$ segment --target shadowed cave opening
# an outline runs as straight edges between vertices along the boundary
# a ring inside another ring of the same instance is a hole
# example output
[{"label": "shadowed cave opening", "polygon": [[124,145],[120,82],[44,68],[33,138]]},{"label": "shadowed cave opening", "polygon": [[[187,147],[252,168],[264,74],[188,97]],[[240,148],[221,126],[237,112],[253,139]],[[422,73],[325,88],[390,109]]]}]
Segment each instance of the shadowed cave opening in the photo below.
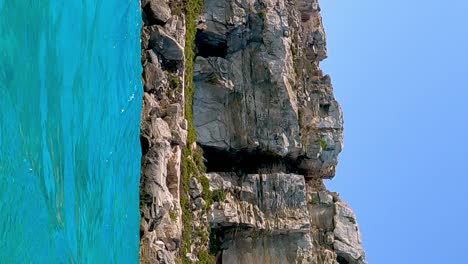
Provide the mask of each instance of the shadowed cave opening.
[{"label": "shadowed cave opening", "polygon": [[326,103],[328,104],[321,104],[319,105],[320,113],[319,113],[321,117],[325,117],[329,116],[330,106],[330,104]]},{"label": "shadowed cave opening", "polygon": [[349,264],[349,263],[345,258],[341,256],[337,256],[337,262],[340,264]]},{"label": "shadowed cave opening", "polygon": [[198,30],[196,34],[196,41],[197,55],[207,58],[210,57],[220,57],[225,58],[227,54],[227,40],[220,36],[209,32],[206,32],[202,30]]},{"label": "shadowed cave opening", "polygon": [[301,159],[302,158],[282,157],[274,154],[274,153],[257,150],[249,150],[231,151],[221,150],[214,147],[202,146],[204,161],[207,172],[235,172],[241,175],[245,174],[270,173],[275,173],[279,172],[288,173],[303,174],[306,172],[297,167]]},{"label": "shadowed cave opening", "polygon": [[140,140],[141,148],[142,155],[145,155],[148,151],[150,146],[150,142],[149,142],[148,138],[144,137],[145,136],[140,136]]}]

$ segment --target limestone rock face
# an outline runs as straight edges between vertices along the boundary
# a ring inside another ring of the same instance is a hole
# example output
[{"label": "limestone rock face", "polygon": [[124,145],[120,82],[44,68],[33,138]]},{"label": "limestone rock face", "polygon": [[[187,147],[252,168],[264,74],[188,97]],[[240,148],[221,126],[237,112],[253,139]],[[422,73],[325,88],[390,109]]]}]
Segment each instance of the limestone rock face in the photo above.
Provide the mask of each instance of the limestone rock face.
[{"label": "limestone rock face", "polygon": [[199,144],[221,151],[234,152],[244,150],[265,153],[294,160],[296,170],[309,176],[327,178],[333,177],[337,161],[337,157],[342,148],[342,135],[343,121],[340,106],[335,100],[329,76],[323,75],[319,68],[319,62],[326,57],[325,38],[317,1],[288,1],[266,0],[258,1],[206,0],[203,21],[199,26],[197,37],[198,56],[195,63],[195,77],[196,89],[194,103],[194,122],[197,128]]},{"label": "limestone rock face", "polygon": [[310,237],[308,235],[299,233],[286,235],[282,234],[262,235],[256,238],[254,233],[249,234],[243,233],[241,234],[236,234],[235,239],[231,240],[227,246],[227,249],[223,252],[222,263],[232,264],[245,263],[270,263],[274,264],[293,263],[309,264],[310,263],[326,263],[324,262],[314,262],[312,252],[312,245]]},{"label": "limestone rock face", "polygon": [[304,176],[292,174],[278,173],[252,174],[241,176],[234,173],[209,173],[210,187],[214,190],[222,190],[226,195],[226,200],[213,203],[209,219],[212,229],[220,230],[221,235],[222,263],[314,263],[318,264],[339,263],[365,264],[365,256],[355,215],[345,202],[341,201],[337,194],[326,190],[319,184],[306,183]]},{"label": "limestone rock face", "polygon": [[184,54],[183,47],[160,26],[156,26],[151,33],[150,38],[150,46],[156,51],[161,54],[164,59],[171,61],[180,61],[184,59]]},{"label": "limestone rock face", "polygon": [[343,121],[341,109],[334,97],[330,77],[322,73],[318,64],[327,57],[326,42],[318,2],[313,0],[284,1],[268,0],[257,1],[205,0],[205,7],[197,35],[197,56],[195,61],[194,78],[196,86],[193,109],[199,144],[205,151],[211,189],[225,193],[226,199],[213,203],[209,216],[211,227],[219,237],[222,263],[366,263],[358,226],[353,212],[337,195],[326,190],[321,179],[333,177],[343,142]]},{"label": "limestone rock face", "polygon": [[231,173],[209,173],[207,175],[213,189],[218,188],[227,194],[226,200],[219,203],[213,206],[210,216],[212,225],[218,225],[224,228],[240,226],[268,231],[274,233],[287,233],[291,231],[300,232],[309,229],[304,177],[299,175],[281,173],[267,174],[250,174],[244,176],[241,183],[239,185],[239,175]]},{"label": "limestone rock face", "polygon": [[[144,92],[141,128],[142,164],[140,195],[141,224],[140,263],[240,263],[363,264],[367,263],[355,214],[339,195],[326,189],[323,180],[334,177],[339,155],[343,145],[343,119],[341,109],[334,96],[330,77],[322,73],[318,64],[327,57],[326,40],[318,0],[204,0],[203,12],[197,19],[195,28],[189,26],[185,18],[194,16],[186,12],[193,6],[184,6],[195,1],[141,0],[143,23],[141,36]],[[193,99],[190,92],[191,55],[187,55],[186,38],[196,29],[195,44],[196,48],[193,63],[193,80],[195,87]],[[187,120],[185,114],[193,112],[193,120]],[[193,138],[193,126],[197,135],[197,143]],[[185,108],[193,100],[193,109]]]},{"label": "limestone rock face", "polygon": [[145,14],[148,20],[156,24],[165,24],[171,17],[171,10],[170,8],[164,0],[152,1],[145,0],[147,1],[142,1],[142,6],[144,6],[145,10]]},{"label": "limestone rock face", "polygon": [[180,61],[184,59],[183,48],[185,44],[184,37],[179,35],[185,32],[185,24],[180,17],[172,16],[169,6],[162,0],[142,1],[144,20],[142,32],[142,55],[144,92],[141,128],[142,160],[142,167],[140,189],[140,205],[141,217],[140,234],[141,238],[140,251],[140,263],[174,263],[177,255],[182,233],[180,198],[180,184],[182,149],[185,144],[187,136],[186,123],[183,112],[184,100],[183,89],[184,65]]}]

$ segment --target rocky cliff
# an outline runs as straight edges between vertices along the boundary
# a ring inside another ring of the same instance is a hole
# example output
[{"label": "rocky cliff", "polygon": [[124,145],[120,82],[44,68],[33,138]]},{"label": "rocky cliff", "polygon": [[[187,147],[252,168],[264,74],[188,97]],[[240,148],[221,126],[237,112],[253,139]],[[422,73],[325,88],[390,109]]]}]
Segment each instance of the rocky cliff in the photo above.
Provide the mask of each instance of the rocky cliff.
[{"label": "rocky cliff", "polygon": [[319,5],[316,0],[190,0],[182,1],[142,0],[143,19],[142,38],[142,55],[144,92],[141,131],[141,141],[143,154],[140,195],[141,221],[141,263],[366,263],[355,215],[338,194],[327,190],[322,181],[334,176],[339,154],[342,148],[343,122],[341,109],[334,97],[330,77],[322,73],[318,64],[327,57],[326,42]]}]

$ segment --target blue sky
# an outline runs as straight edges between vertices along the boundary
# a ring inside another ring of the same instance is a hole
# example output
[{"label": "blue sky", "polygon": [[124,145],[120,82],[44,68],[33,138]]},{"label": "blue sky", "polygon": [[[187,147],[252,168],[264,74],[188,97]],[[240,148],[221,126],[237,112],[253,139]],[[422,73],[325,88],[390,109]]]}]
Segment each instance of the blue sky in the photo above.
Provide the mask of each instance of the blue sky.
[{"label": "blue sky", "polygon": [[445,1],[421,0],[405,1],[401,0],[387,1],[364,0],[358,1],[322,0],[321,5],[325,28],[327,33],[329,57],[322,65],[325,72],[331,75],[337,97],[343,107],[345,119],[345,148],[341,156],[336,177],[327,183],[328,187],[341,193],[341,197],[348,201],[357,214],[369,263],[374,264],[465,263],[468,250],[468,129],[468,1],[457,0]]}]

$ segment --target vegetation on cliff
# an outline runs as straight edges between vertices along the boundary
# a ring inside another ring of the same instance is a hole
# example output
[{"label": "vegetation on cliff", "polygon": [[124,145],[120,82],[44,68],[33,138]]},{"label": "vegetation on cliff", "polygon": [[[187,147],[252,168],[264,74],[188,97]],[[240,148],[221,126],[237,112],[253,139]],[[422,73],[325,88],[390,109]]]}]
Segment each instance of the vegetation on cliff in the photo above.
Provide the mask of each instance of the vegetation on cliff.
[{"label": "vegetation on cliff", "polygon": [[[181,9],[186,15],[186,34],[185,57],[185,116],[188,122],[188,132],[187,143],[183,150],[182,169],[182,185],[181,204],[183,220],[183,231],[180,255],[180,262],[185,263],[192,263],[186,256],[191,250],[192,224],[193,220],[190,206],[189,185],[189,181],[191,177],[196,177],[203,187],[203,191],[202,196],[206,203],[207,209],[211,205],[213,200],[211,192],[209,188],[209,181],[204,174],[206,170],[203,161],[203,155],[201,149],[193,147],[196,142],[196,132],[193,123],[193,99],[195,87],[194,86],[193,77],[195,54],[196,25],[198,16],[203,12],[204,0],[185,0]],[[198,252],[198,263],[215,263],[214,255],[210,255],[206,249],[203,249]],[[206,244],[208,244],[208,231],[200,229],[192,232],[199,235]]]}]

